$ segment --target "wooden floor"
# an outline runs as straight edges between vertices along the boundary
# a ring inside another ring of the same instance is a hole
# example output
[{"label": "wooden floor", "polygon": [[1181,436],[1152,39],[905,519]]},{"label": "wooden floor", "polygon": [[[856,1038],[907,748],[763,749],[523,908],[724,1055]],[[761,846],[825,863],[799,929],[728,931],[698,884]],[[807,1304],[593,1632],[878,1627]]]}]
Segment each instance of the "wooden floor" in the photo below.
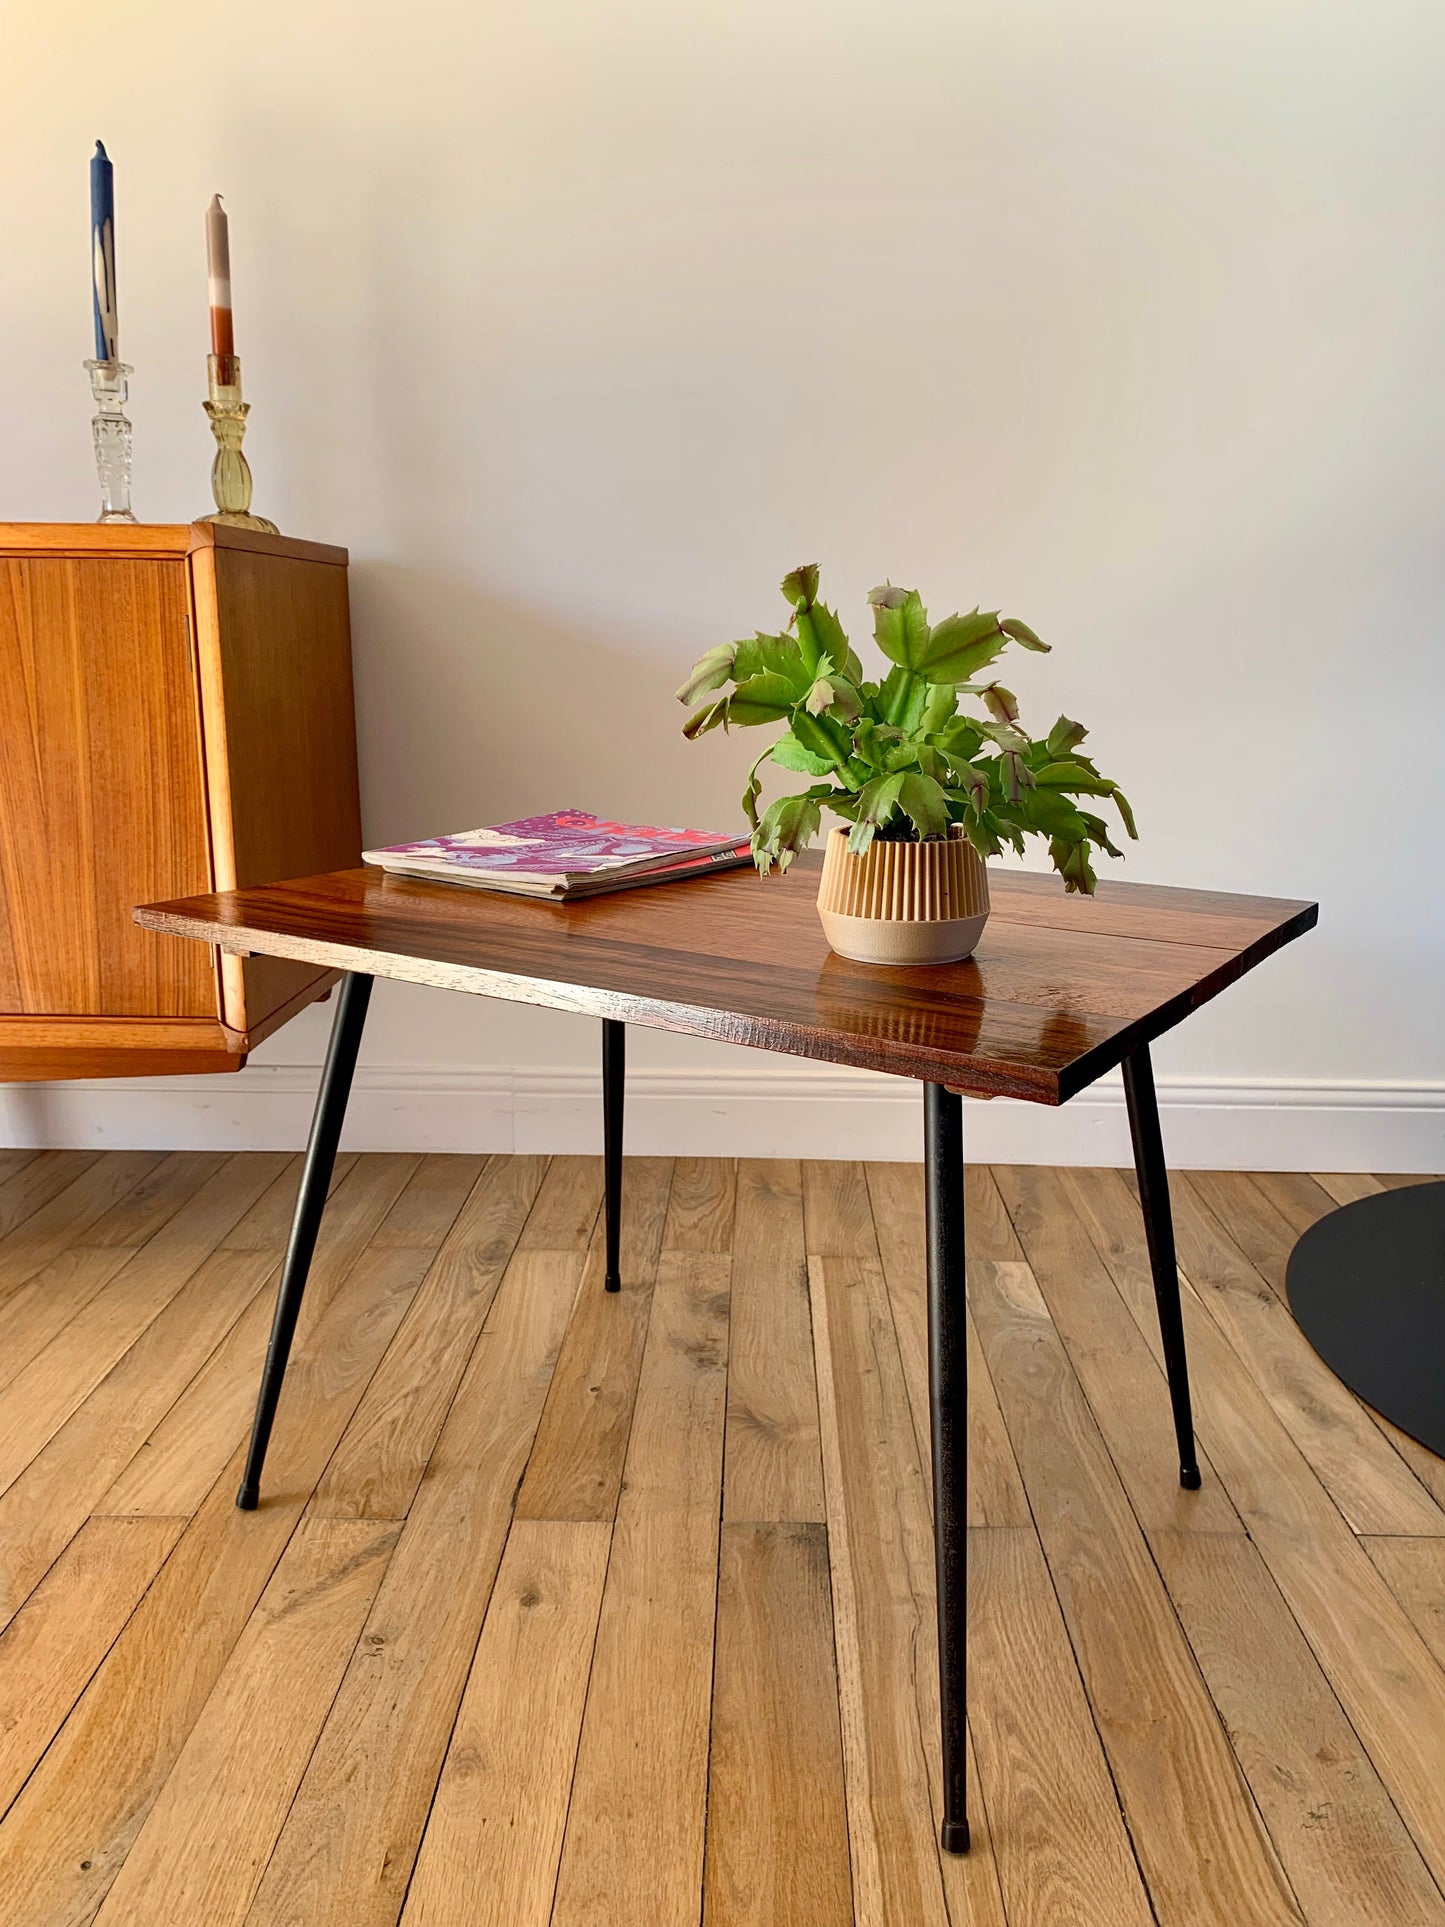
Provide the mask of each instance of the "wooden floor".
[{"label": "wooden floor", "polygon": [[1175,1181],[1204,1489],[1181,1494],[1132,1183],[1114,1171],[978,1170],[971,1174],[971,1857],[939,1858],[920,1169],[903,1165],[629,1160],[624,1293],[602,1293],[597,1160],[378,1156],[341,1159],[257,1513],[232,1506],[297,1166],[282,1155],[2,1153],[0,1174],[0,1920],[17,1927],[669,1927],[1145,1927],[1412,1927],[1445,1919],[1445,1466],[1360,1406],[1314,1358],[1281,1298],[1287,1250],[1322,1211],[1398,1179],[1195,1175]]}]

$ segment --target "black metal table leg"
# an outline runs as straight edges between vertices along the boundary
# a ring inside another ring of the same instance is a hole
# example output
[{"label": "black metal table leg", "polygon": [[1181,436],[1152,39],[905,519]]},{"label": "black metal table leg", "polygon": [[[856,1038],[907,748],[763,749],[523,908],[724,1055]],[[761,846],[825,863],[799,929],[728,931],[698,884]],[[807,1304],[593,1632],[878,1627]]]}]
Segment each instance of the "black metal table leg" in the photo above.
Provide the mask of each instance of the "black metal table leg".
[{"label": "black metal table leg", "polygon": [[274,1313],[272,1331],[262,1375],[249,1450],[237,1504],[242,1509],[254,1509],[258,1502],[260,1478],[331,1178],[373,981],[369,975],[350,973],[342,978]]},{"label": "black metal table leg", "polygon": [[1201,1484],[1194,1439],[1187,1363],[1168,1182],[1151,1060],[1147,1044],[1141,1044],[1123,1060],[1122,1069],[1140,1194],[1180,1461],[1180,1484],[1187,1490],[1197,1490]]},{"label": "black metal table leg", "polygon": [[610,1292],[620,1291],[620,1230],[625,1077],[625,1024],[619,1020],[602,1019],[602,1033],[605,1212],[605,1289]]},{"label": "black metal table leg", "polygon": [[962,1099],[940,1084],[924,1085],[930,1401],[944,1808],[940,1842],[947,1853],[962,1854],[969,1849],[969,1829],[966,1816],[967,1406],[967,1350]]}]

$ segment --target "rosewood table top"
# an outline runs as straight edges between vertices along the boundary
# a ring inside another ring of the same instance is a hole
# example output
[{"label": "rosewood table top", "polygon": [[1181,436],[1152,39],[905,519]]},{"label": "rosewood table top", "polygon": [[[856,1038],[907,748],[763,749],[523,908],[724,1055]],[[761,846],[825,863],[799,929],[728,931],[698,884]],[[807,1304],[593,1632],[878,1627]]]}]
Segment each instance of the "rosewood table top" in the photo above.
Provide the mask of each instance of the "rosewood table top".
[{"label": "rosewood table top", "polygon": [[829,950],[815,911],[820,858],[810,854],[783,877],[760,878],[749,868],[561,904],[396,877],[367,867],[141,907],[133,914],[145,928],[212,942],[228,952],[296,958],[334,968],[574,1011],[940,1083],[968,1092],[1061,1104],[1317,921],[1314,903],[1104,881],[1093,899],[1066,895],[1055,876],[990,869],[991,916],[974,957],[960,965],[883,967],[851,962]]}]

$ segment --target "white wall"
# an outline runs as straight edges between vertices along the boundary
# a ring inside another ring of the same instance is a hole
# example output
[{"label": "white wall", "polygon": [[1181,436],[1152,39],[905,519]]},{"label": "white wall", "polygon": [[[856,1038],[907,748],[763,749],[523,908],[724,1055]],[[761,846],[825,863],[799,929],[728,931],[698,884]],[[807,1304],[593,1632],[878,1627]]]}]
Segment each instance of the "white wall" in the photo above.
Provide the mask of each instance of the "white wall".
[{"label": "white wall", "polygon": [[[1212,1162],[1445,1164],[1440,646],[1445,16],[1425,0],[1232,0],[1162,7],[1155,1],[632,0],[391,6],[260,0],[227,14],[156,0],[123,10],[59,0],[10,14],[0,78],[0,517],[87,518],[94,504],[88,432],[87,154],[100,133],[116,161],[122,350],[135,365],[136,503],[146,519],[184,519],[208,506],[202,209],[215,188],[227,195],[258,504],[288,531],[350,546],[367,836],[383,841],[563,804],[708,824],[734,820],[748,738],[683,745],[670,692],[701,647],[776,620],[784,568],[812,557],[860,634],[866,589],[883,576],[920,585],[934,608],[1004,604],[1056,644],[1016,669],[1027,720],[1081,714],[1104,766],[1132,792],[1143,834],[1121,875],[1323,899],[1320,930],[1176,1033],[1156,1054],[1187,1154]],[[573,1141],[597,1042],[585,1021],[383,985],[376,1000],[357,1130],[444,1142]],[[640,1085],[667,1145],[840,1149],[844,1091],[877,1090],[869,1131],[909,1152],[914,1107],[877,1079],[803,1088],[804,1067],[654,1034],[635,1040]],[[1,1120],[12,1136],[295,1138],[327,1019],[316,1010],[278,1036],[225,1092],[121,1087],[12,1095]],[[1108,1105],[1075,1124],[1002,1105],[978,1107],[974,1143],[1018,1155],[1100,1155],[1122,1143]]]}]

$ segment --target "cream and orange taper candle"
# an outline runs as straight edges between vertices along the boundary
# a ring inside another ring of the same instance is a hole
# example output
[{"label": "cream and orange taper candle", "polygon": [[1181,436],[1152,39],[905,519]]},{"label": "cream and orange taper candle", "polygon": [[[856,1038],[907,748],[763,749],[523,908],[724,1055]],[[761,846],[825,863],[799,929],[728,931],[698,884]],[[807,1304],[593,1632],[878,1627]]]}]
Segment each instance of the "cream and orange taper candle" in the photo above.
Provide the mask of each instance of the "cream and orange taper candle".
[{"label": "cream and orange taper candle", "polygon": [[206,212],[206,233],[211,342],[211,352],[218,357],[234,355],[234,341],[230,269],[228,220],[219,194],[215,194]]}]

